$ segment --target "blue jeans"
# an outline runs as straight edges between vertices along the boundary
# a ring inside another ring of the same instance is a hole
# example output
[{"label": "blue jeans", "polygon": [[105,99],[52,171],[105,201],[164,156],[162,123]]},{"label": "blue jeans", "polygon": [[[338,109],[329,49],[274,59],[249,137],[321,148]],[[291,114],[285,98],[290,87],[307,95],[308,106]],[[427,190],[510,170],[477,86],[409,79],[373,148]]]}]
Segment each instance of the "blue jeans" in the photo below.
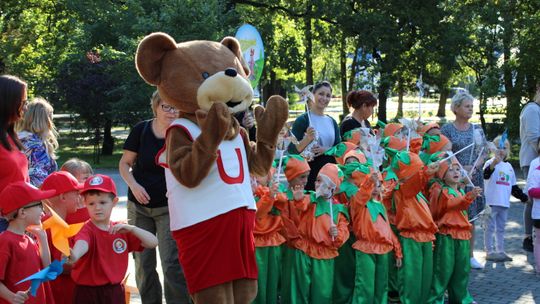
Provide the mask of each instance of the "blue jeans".
[{"label": "blue jeans", "polygon": [[[158,239],[158,246],[164,278],[164,290],[166,302],[169,304],[173,303],[184,304],[190,303],[183,271],[178,260],[178,254],[176,243],[173,239],[170,231],[168,207],[148,208],[136,202],[128,201],[128,223],[148,231],[156,235]],[[156,249],[145,249],[141,252],[134,252],[136,275],[136,281],[143,304],[156,303],[162,303],[162,288],[156,268]]]}]

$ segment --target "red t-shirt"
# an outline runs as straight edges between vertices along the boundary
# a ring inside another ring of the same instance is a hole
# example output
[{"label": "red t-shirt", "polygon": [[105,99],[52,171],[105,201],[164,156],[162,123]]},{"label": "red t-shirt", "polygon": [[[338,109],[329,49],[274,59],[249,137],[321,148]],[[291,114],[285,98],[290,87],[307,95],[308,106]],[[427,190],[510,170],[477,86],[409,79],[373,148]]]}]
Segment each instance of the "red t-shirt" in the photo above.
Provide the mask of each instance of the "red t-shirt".
[{"label": "red t-shirt", "polygon": [[[72,303],[75,286],[75,283],[72,279],[70,274],[71,270],[70,266],[64,263],[63,268],[64,270],[62,274],[58,276],[55,280],[49,281],[52,295],[55,301],[55,304],[70,304]],[[52,239],[51,235],[50,230],[46,230],[48,239],[49,249],[50,249],[51,261],[56,260],[60,261],[62,258],[62,254],[52,243]],[[74,245],[73,238],[69,238],[69,242],[71,248]],[[50,218],[50,215],[47,215],[42,218],[42,222]]]},{"label": "red t-shirt", "polygon": [[[21,280],[43,269],[38,246],[29,236],[16,234],[10,231],[5,231],[0,234],[0,281],[11,291],[15,293],[18,291],[25,291],[29,289],[31,282],[29,281],[16,285],[15,284]],[[35,304],[49,303],[46,299],[44,285],[42,283],[38,288],[36,297],[30,296],[26,303],[28,304],[37,303]],[[0,297],[0,304],[10,303]]]},{"label": "red t-shirt", "polygon": [[86,207],[82,207],[84,208],[78,208],[76,212],[69,214],[67,214],[66,219],[66,223],[69,224],[74,224],[81,223],[85,222],[90,219],[88,211]]},{"label": "red t-shirt", "polygon": [[25,181],[29,182],[28,165],[28,161],[24,153],[18,149],[12,139],[8,135],[8,141],[11,145],[12,149],[11,151],[7,150],[1,143],[0,146],[0,191],[1,191],[9,184],[16,181]]},{"label": "red t-shirt", "polygon": [[[79,259],[74,265],[71,274],[73,279],[77,285],[98,286],[109,284],[118,284],[123,280],[128,267],[129,252],[143,250],[141,242],[136,236],[130,233],[122,234],[111,234],[107,231],[103,231],[90,221],[88,221],[74,238],[74,241],[83,240],[88,243],[88,252]],[[111,224],[116,224],[116,221]]]}]

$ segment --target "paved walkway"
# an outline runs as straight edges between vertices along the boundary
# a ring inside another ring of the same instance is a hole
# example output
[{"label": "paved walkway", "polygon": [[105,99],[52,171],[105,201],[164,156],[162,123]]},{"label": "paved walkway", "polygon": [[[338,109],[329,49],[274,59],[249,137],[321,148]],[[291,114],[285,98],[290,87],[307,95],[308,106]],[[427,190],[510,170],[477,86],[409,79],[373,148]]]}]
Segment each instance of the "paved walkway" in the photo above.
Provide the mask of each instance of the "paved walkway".
[{"label": "paved walkway", "polygon": [[[512,262],[499,263],[487,262],[484,270],[472,270],[470,277],[470,291],[477,302],[482,304],[533,303],[540,303],[540,277],[535,276],[533,267],[534,263],[534,258],[532,253],[525,252],[521,247],[523,230],[522,223],[523,204],[512,198],[506,229],[505,247],[508,254],[513,258]],[[127,187],[116,170],[97,170],[101,173],[111,176],[116,181],[120,201],[113,213],[113,219],[118,220],[127,218],[126,199]],[[483,250],[483,230],[479,224],[476,228],[477,241],[475,245],[475,255],[478,260],[485,262],[485,254]],[[135,286],[135,273],[132,259],[130,259],[128,285]],[[141,303],[139,295],[132,293],[131,302],[137,304]],[[162,281],[162,271],[158,260],[158,272]],[[523,179],[519,183],[523,188]]]},{"label": "paved walkway", "polygon": [[[523,221],[522,217],[524,205],[516,200],[510,200],[512,201],[506,226],[505,239],[505,248],[508,254],[513,258],[512,262],[499,263],[487,262],[484,270],[472,270],[470,277],[470,290],[473,296],[478,303],[502,304],[511,303],[540,303],[540,277],[535,276],[533,267],[534,263],[534,258],[532,253],[527,252],[522,249]],[[483,250],[483,230],[478,226],[476,227],[477,237],[477,242],[475,245],[475,254],[477,259],[485,262],[485,254]]]}]

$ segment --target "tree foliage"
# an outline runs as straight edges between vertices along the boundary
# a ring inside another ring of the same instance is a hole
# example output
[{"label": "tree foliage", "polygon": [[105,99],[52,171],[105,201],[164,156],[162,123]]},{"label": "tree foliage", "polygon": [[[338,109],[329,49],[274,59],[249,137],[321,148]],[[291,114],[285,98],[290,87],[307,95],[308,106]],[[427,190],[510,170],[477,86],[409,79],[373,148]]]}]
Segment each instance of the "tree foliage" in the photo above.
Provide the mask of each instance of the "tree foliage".
[{"label": "tree foliage", "polygon": [[[154,31],[166,32],[179,41],[198,39],[221,40],[224,36],[233,35],[240,24],[249,23],[258,28],[265,44],[266,59],[260,87],[263,102],[270,94],[280,94],[294,101],[293,87],[328,79],[334,86],[334,94],[344,97],[348,91],[371,86],[379,98],[378,119],[387,120],[386,101],[391,96],[417,93],[416,80],[421,72],[425,84],[440,95],[438,116],[443,117],[447,98],[455,86],[465,86],[480,100],[482,123],[490,97],[503,97],[507,99],[506,117],[515,117],[523,104],[534,95],[540,73],[540,2],[533,0],[484,1],[476,0],[361,0],[342,1],[322,0],[182,0],[159,1],[155,0],[93,1],[67,0],[5,0],[0,2],[0,72],[19,75],[28,81],[31,96],[40,95],[49,99],[58,111],[75,111],[88,121],[89,128],[99,131],[100,138],[106,138],[111,126],[117,124],[132,125],[151,114],[147,103],[153,89],[141,80],[134,67],[134,55],[140,38]],[[97,64],[90,64],[85,56],[90,50],[98,53],[102,61]],[[513,135],[517,130],[516,120],[509,119],[507,123]],[[349,111],[343,102],[344,114]]]}]

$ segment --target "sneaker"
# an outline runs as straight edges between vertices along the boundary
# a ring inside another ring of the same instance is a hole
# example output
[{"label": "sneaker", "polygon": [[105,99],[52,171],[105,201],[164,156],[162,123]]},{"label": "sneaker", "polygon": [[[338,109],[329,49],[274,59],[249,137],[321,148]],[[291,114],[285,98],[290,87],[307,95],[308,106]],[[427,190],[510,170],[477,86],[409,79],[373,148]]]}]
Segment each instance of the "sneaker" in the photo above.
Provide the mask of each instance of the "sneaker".
[{"label": "sneaker", "polygon": [[513,261],[513,258],[512,258],[505,253],[504,252],[500,252],[502,253],[499,253],[499,255],[501,258],[501,260],[506,262]]},{"label": "sneaker", "polygon": [[470,260],[470,265],[472,269],[484,269],[484,265],[482,264],[477,260],[473,257],[471,257]]},{"label": "sneaker", "polygon": [[[499,254],[495,253],[487,253],[486,255],[486,259],[487,261],[498,262],[503,261],[503,259]],[[472,266],[472,260],[471,262],[471,268]]]},{"label": "sneaker", "polygon": [[534,248],[532,236],[529,236],[525,238],[524,237],[522,246],[525,251],[532,252],[534,251]]}]

